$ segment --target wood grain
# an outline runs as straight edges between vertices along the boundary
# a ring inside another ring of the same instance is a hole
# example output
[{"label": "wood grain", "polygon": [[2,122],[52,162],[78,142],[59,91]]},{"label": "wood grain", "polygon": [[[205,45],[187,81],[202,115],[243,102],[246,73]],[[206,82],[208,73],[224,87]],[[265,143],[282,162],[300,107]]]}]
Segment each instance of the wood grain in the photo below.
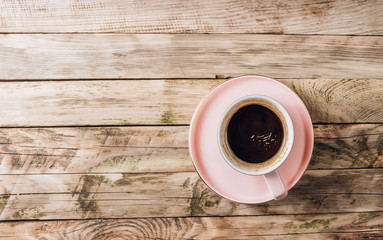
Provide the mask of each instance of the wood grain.
[{"label": "wood grain", "polygon": [[316,0],[304,1],[247,1],[243,0],[205,1],[200,0],[178,1],[143,1],[131,0],[127,1],[117,0],[77,1],[73,0],[53,1],[44,1],[33,0],[29,1],[0,1],[1,16],[0,23],[0,32],[106,32],[141,33],[274,33],[297,34],[355,34],[364,35],[383,34],[383,4],[380,0],[357,1],[348,0],[344,1],[337,0],[323,1]]},{"label": "wood grain", "polygon": [[[0,126],[4,127],[25,126],[66,126],[119,125],[148,125],[189,124],[193,113],[199,102],[213,88],[225,80],[178,80],[150,80],[80,81],[0,82],[0,116]],[[345,123],[382,122],[383,116],[383,81],[378,79],[325,79],[321,80],[307,79],[281,79],[280,81],[288,86],[299,95],[307,107],[314,123]]]},{"label": "wood grain", "polygon": [[121,218],[152,217],[209,216],[251,215],[280,214],[299,214],[383,211],[383,172],[379,169],[364,169],[346,170],[307,170],[302,178],[294,188],[289,191],[289,196],[281,201],[274,201],[263,204],[255,205],[237,204],[221,198],[206,186],[195,172],[172,173],[110,174],[61,174],[1,175],[0,180],[0,220],[51,219]]},{"label": "wood grain", "polygon": [[96,125],[179,124],[188,124],[195,108],[204,95],[221,81],[175,80],[137,80],[135,81],[101,81],[45,82],[0,82],[0,88],[1,104],[0,115],[7,116],[0,119],[1,126],[25,126]]},{"label": "wood grain", "polygon": [[0,223],[0,238],[5,239],[71,239],[75,240],[80,239],[188,239],[254,239],[258,240],[271,239],[359,239],[377,239],[382,236],[382,224],[383,216],[382,212],[326,214],[320,215],[304,215],[235,217],[214,217],[192,218],[156,218],[134,219],[106,220],[75,221],[15,222]]},{"label": "wood grain", "polygon": [[383,72],[382,64],[383,60],[383,37],[343,36],[268,35],[238,34],[199,34],[195,35],[181,34],[1,34],[0,39],[0,79],[74,79],[139,78],[210,78],[234,76],[249,74],[265,75],[277,78],[382,78]]},{"label": "wood grain", "polygon": [[[383,239],[383,94],[383,3],[378,0],[339,0],[257,1],[234,0],[212,1],[191,0],[185,1],[90,0],[36,1],[0,1],[0,239],[211,239],[215,238],[260,239]],[[311,164],[303,177],[284,200],[255,205],[237,204],[220,197],[205,185],[193,169],[187,146],[188,127],[193,111],[202,97],[226,78],[246,74],[264,75],[279,79],[299,95],[306,105],[314,122],[315,144]]]},{"label": "wood grain", "polygon": [[[153,127],[103,127],[49,128],[6,128],[0,129],[0,173],[6,174],[41,173],[75,173],[132,172],[193,172],[194,170],[189,154],[188,145],[188,126],[175,126]],[[313,155],[308,169],[365,168],[383,168],[383,124],[356,124],[354,125],[320,125],[314,126],[315,141]]]}]

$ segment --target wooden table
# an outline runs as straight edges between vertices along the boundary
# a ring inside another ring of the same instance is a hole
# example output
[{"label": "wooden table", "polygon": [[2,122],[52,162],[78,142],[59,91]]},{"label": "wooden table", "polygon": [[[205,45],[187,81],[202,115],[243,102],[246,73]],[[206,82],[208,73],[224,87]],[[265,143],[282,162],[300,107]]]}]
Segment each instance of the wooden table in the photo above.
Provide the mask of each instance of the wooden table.
[{"label": "wooden table", "polygon": [[[75,0],[30,1],[1,0],[0,5],[0,239],[202,239],[222,238],[237,239],[383,239],[383,2],[379,0],[238,1],[234,0],[211,1],[193,0],[148,1],[132,0]],[[264,75],[277,79],[288,86],[300,96],[308,108],[314,124],[315,144],[312,160],[302,179],[290,192],[286,199],[258,205],[237,204],[221,198],[206,187],[194,170],[188,150],[188,126],[195,108],[204,95],[227,78],[246,74]]]}]

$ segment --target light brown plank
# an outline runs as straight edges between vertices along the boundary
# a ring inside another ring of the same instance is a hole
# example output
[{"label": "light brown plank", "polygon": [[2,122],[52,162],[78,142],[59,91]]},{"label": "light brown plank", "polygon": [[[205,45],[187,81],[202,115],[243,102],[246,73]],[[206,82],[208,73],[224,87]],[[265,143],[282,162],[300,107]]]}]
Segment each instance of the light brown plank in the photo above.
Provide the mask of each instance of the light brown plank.
[{"label": "light brown plank", "polygon": [[258,205],[237,204],[221,198],[206,186],[195,172],[181,173],[111,174],[86,175],[82,174],[41,175],[6,175],[0,176],[1,201],[0,206],[0,220],[43,219],[73,219],[96,218],[167,217],[192,216],[210,216],[285,214],[330,213],[349,212],[383,211],[383,172],[379,169],[359,169],[357,170],[307,170],[303,177],[294,188],[289,191],[289,196],[281,201],[274,201]]},{"label": "light brown plank", "polygon": [[[60,128],[6,128],[0,129],[0,173],[12,174],[35,173],[60,173],[139,172],[187,172],[194,171],[188,149],[188,126],[167,126],[165,127],[114,127]],[[308,169],[353,168],[383,168],[383,124],[357,124],[355,125],[320,125],[314,126],[315,141],[313,155]]]},{"label": "light brown plank", "polygon": [[377,125],[371,124],[361,125],[357,125],[338,125],[334,126],[330,125],[314,126],[314,145],[313,156],[309,168],[383,168],[383,125]]},{"label": "light brown plank", "polygon": [[[189,124],[193,113],[201,99],[213,88],[225,80],[124,80],[108,81],[68,81],[16,82],[0,82],[0,116],[0,126],[6,127],[15,126],[63,126],[106,125]],[[322,122],[327,123],[345,123],[382,122],[383,116],[383,81],[378,79],[331,79],[327,80],[301,79],[297,80],[289,79],[281,79],[280,81],[288,86],[299,95],[306,105],[314,123]]]},{"label": "light brown plank", "polygon": [[188,126],[169,127],[117,127],[87,128],[6,128],[0,129],[0,162],[0,173],[12,174],[17,173],[72,173],[95,172],[158,172],[162,171],[169,172],[194,171],[188,149]]},{"label": "light brown plank", "polygon": [[362,239],[377,239],[383,236],[381,223],[383,219],[382,212],[335,214],[313,215],[241,217],[177,218],[157,218],[135,219],[105,220],[75,221],[12,222],[0,223],[0,238],[5,239],[39,239],[43,237],[49,239],[108,239],[227,239],[311,239]]},{"label": "light brown plank", "polygon": [[66,125],[109,125],[154,124],[188,124],[195,108],[204,95],[223,80],[214,81],[182,80],[146,80],[120,81],[78,81],[62,82],[58,81],[52,82],[0,82],[0,88],[1,104],[0,115],[5,117],[1,118],[0,125],[5,126],[43,126]]},{"label": "light brown plank", "polygon": [[113,32],[136,33],[270,33],[305,34],[383,34],[383,4],[380,0],[357,1],[348,0],[344,1],[337,0],[323,1],[316,0],[304,1],[247,1],[243,0],[205,1],[200,0],[178,1],[143,1],[131,0],[127,1],[117,0],[77,1],[73,0],[53,1],[42,1],[33,0],[29,1],[0,1],[1,16],[0,23],[0,32]]},{"label": "light brown plank", "polygon": [[264,75],[277,78],[382,78],[383,72],[382,64],[383,60],[383,37],[343,36],[266,35],[238,34],[201,34],[195,35],[179,34],[4,34],[0,36],[0,79],[83,79],[112,78],[214,78],[218,75],[224,77],[251,74]]}]

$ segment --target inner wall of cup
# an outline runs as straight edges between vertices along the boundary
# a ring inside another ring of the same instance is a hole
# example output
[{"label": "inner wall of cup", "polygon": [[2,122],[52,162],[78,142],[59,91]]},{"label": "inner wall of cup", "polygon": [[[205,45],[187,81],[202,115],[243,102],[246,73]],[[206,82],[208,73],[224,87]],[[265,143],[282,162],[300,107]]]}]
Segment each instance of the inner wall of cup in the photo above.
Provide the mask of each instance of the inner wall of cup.
[{"label": "inner wall of cup", "polygon": [[[223,151],[225,151],[226,159],[238,167],[243,169],[254,170],[258,170],[266,168],[284,159],[284,156],[287,151],[286,147],[287,145],[288,134],[289,134],[287,125],[286,120],[282,112],[272,103],[264,99],[246,99],[240,102],[229,108],[229,111],[226,113],[222,122],[221,132],[220,134]],[[234,114],[240,109],[251,104],[255,104],[263,106],[267,108],[277,115],[277,116],[281,121],[284,134],[282,144],[279,149],[277,153],[271,158],[261,163],[249,163],[242,160],[235,155],[231,149],[227,139],[227,129],[230,121]]]}]

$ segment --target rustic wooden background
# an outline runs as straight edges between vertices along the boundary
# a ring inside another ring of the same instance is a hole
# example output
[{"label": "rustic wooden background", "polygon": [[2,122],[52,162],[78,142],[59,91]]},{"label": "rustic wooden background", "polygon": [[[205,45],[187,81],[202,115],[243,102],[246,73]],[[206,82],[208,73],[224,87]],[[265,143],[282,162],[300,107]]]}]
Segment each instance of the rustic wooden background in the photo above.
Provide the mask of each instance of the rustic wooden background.
[{"label": "rustic wooden background", "polygon": [[[209,239],[213,238],[258,239],[383,239],[383,0],[324,0],[268,1],[222,0],[218,1],[186,0],[146,1],[134,0],[0,0],[0,239]],[[313,157],[308,170],[286,199],[258,205],[235,204],[219,197],[205,186],[193,169],[187,146],[188,126],[194,109],[205,94],[227,78],[245,74],[265,75],[281,81],[297,93],[305,103],[314,122],[315,142]]]}]

